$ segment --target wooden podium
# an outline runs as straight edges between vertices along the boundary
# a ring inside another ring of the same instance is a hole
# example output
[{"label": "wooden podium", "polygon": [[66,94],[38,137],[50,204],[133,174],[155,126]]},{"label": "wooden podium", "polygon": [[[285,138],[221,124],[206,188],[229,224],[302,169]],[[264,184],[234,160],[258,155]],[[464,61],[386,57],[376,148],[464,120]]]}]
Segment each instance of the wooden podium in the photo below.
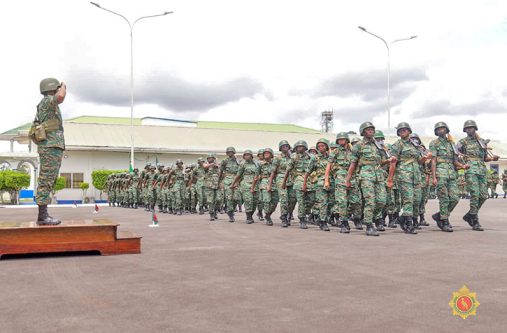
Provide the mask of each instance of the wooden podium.
[{"label": "wooden podium", "polygon": [[63,221],[59,226],[39,226],[34,222],[14,222],[0,221],[0,256],[8,254],[21,254],[89,251],[98,251],[103,255],[130,254],[140,253],[141,237],[135,235],[127,231],[117,231],[119,224],[106,219],[96,219],[92,220],[79,220]]}]

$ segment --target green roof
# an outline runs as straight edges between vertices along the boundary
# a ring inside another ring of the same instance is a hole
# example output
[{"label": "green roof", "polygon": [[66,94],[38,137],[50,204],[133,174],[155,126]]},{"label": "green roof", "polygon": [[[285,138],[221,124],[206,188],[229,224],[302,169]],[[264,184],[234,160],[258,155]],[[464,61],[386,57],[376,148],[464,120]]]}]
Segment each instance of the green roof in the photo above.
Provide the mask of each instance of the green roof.
[{"label": "green roof", "polygon": [[287,132],[314,133],[319,133],[319,131],[310,128],[306,128],[301,126],[289,124],[258,123],[227,122],[201,121],[197,121],[197,128],[222,129],[228,129],[251,130],[264,131]]},{"label": "green roof", "polygon": [[[91,116],[81,116],[76,118],[66,119],[65,122],[78,123],[84,123],[105,124],[111,124],[130,125],[131,119],[130,117],[111,117]],[[133,118],[133,125],[141,125],[141,118]]]},{"label": "green roof", "polygon": [[[258,123],[228,122],[204,121],[191,121],[197,125],[197,128],[212,129],[228,129],[247,130],[260,131],[287,132],[310,133],[320,133],[317,130],[296,125],[290,124]],[[82,116],[63,120],[66,122],[73,123],[100,124],[130,125],[131,117],[112,117],[90,116]],[[5,132],[1,134],[8,135],[17,135],[19,131],[28,131],[32,123],[28,123]],[[142,125],[142,118],[133,118],[133,125]],[[170,119],[177,122],[179,120]],[[187,123],[190,121],[188,121],[181,121]]]}]

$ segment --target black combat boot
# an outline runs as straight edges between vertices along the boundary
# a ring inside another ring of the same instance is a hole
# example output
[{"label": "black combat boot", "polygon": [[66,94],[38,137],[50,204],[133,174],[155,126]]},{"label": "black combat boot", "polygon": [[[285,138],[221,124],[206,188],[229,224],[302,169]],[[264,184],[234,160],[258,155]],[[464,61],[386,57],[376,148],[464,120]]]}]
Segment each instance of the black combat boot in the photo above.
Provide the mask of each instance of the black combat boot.
[{"label": "black combat boot", "polygon": [[419,215],[419,225],[422,226],[429,226],[429,224],[425,219],[424,213],[423,213]]},{"label": "black combat boot", "polygon": [[388,226],[390,228],[397,228],[396,222],[395,221],[394,214],[388,214],[388,221],[389,219]]},{"label": "black combat boot", "polygon": [[300,225],[300,229],[308,229],[307,222],[306,223],[306,218],[304,217],[300,218],[299,219]]},{"label": "black combat boot", "polygon": [[407,232],[409,226],[408,225],[408,220],[406,216],[399,216],[397,220],[398,220],[398,224],[399,224],[401,229],[405,232]]},{"label": "black combat boot", "polygon": [[417,234],[417,232],[414,225],[414,221],[412,217],[410,216],[402,216],[401,215],[400,220],[403,219],[404,223],[403,221],[405,227],[404,232],[408,234]]},{"label": "black combat boot", "polygon": [[436,222],[437,226],[443,231],[444,231],[444,226],[443,221],[442,221],[440,216],[440,212],[438,212],[432,215],[432,219]]},{"label": "black combat boot", "polygon": [[227,214],[229,218],[229,222],[231,223],[235,222],[234,213],[232,212],[228,212]]},{"label": "black combat boot", "polygon": [[217,209],[215,209],[214,214],[215,219],[218,220],[218,216],[217,213],[218,213]]},{"label": "black combat boot", "polygon": [[366,235],[369,236],[379,236],[379,234],[377,230],[375,228],[373,224],[374,223],[367,223],[366,226]]},{"label": "black combat boot", "polygon": [[250,224],[254,223],[253,216],[252,218],[253,212],[247,212],[246,215],[246,224]]},{"label": "black combat boot", "polygon": [[453,228],[448,219],[442,219],[441,222],[443,226],[442,229],[442,231],[449,232],[453,232]]},{"label": "black combat boot", "polygon": [[350,233],[350,227],[347,219],[342,219],[340,222],[340,233]]},{"label": "black combat boot", "polygon": [[384,229],[382,218],[379,218],[374,221],[376,227],[378,231],[382,232],[385,231],[385,227]]},{"label": "black combat boot", "polygon": [[37,225],[58,225],[62,222],[61,221],[57,219],[52,217],[48,215],[47,205],[39,205],[38,208],[38,212]]},{"label": "black combat boot", "polygon": [[273,226],[273,222],[271,218],[271,213],[265,213],[265,215],[266,225],[271,226]]},{"label": "black combat boot", "polygon": [[264,221],[264,219],[263,215],[262,210],[258,210],[257,216],[259,219],[259,221]]},{"label": "black combat boot", "polygon": [[387,213],[384,213],[382,217],[382,225],[385,227],[387,227],[386,221]]},{"label": "black combat boot", "polygon": [[288,226],[288,222],[287,220],[288,218],[287,214],[282,214],[280,218],[282,222],[281,226],[284,228],[287,228]]},{"label": "black combat boot", "polygon": [[472,228],[474,224],[472,219],[472,215],[468,212],[463,216],[463,220],[467,222]]},{"label": "black combat boot", "polygon": [[326,221],[324,220],[321,221],[319,226],[321,230],[326,231],[330,231],[329,227]]},{"label": "black combat boot", "polygon": [[418,218],[415,216],[413,216],[412,219],[412,224],[413,228],[418,230],[422,229],[419,224],[418,222]]},{"label": "black combat boot", "polygon": [[476,231],[484,231],[484,230],[480,224],[479,222],[478,215],[474,215],[470,214],[470,218],[472,221],[472,229]]},{"label": "black combat boot", "polygon": [[199,215],[203,215],[204,214],[204,210],[202,206],[200,206],[199,209]]},{"label": "black combat boot", "polygon": [[238,204],[238,210],[241,214],[242,210],[242,205],[240,204]]},{"label": "black combat boot", "polygon": [[354,224],[356,229],[359,230],[363,230],[363,227],[361,221],[359,217],[354,217],[352,220]]},{"label": "black combat boot", "polygon": [[178,209],[177,211],[177,215],[182,215],[182,209]]},{"label": "black combat boot", "polygon": [[212,221],[216,220],[215,219],[215,217],[214,213],[210,213],[209,216],[210,216],[209,220]]}]

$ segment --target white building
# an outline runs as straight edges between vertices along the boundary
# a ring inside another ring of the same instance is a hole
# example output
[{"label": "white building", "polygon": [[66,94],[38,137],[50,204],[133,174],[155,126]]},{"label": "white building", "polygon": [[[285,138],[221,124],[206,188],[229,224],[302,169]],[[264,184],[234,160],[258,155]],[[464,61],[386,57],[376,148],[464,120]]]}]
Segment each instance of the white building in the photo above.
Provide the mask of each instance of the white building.
[{"label": "white building", "polygon": [[[335,139],[335,134],[320,132],[316,130],[289,124],[244,123],[193,121],[186,121],[148,117],[134,120],[134,125],[130,127],[130,118],[100,117],[83,116],[64,121],[66,148],[60,172],[67,180],[67,188],[57,193],[58,202],[70,202],[82,200],[82,193],[78,186],[83,182],[91,184],[87,194],[90,200],[99,200],[100,194],[92,185],[91,171],[102,169],[128,170],[130,161],[131,133],[133,129],[135,152],[135,166],[142,169],[147,162],[157,162],[167,165],[180,158],[186,163],[195,163],[196,159],[212,152],[218,154],[219,159],[223,158],[226,146],[234,146],[239,154],[246,149],[256,150],[269,147],[277,151],[279,140],[288,140],[291,144],[301,139],[307,141],[310,146],[315,144],[319,138],[324,137],[332,141]],[[0,140],[11,142],[11,152],[0,153],[0,165],[13,169],[24,168],[33,173],[30,189],[34,190],[38,164],[38,156],[27,135],[30,124],[26,124],[1,134]],[[493,141],[490,144],[496,154],[501,156],[501,160],[489,166],[502,172],[507,166],[507,145]],[[388,137],[387,141],[394,142],[397,137]],[[434,138],[422,138],[426,144]],[[106,194],[101,197],[106,200]]]}]

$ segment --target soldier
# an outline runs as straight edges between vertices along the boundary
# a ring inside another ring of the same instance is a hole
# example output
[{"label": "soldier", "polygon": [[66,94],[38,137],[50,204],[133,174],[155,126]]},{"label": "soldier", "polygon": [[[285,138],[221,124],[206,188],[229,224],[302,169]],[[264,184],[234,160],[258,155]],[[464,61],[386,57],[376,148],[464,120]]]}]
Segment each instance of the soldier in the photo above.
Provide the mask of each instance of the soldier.
[{"label": "soldier", "polygon": [[[420,164],[421,174],[422,179],[421,184],[421,199],[419,209],[419,226],[430,226],[425,219],[425,208],[428,201],[429,196],[431,169],[431,159],[427,159],[427,160]],[[426,148],[422,143],[417,133],[413,133],[410,135],[410,139],[419,149],[419,150],[425,154],[429,151]]]},{"label": "soldier", "polygon": [[239,191],[237,191],[233,188],[231,186],[236,176],[239,169],[239,164],[237,160],[235,155],[236,151],[234,147],[227,147],[226,150],[227,159],[222,160],[220,169],[219,184],[219,188],[225,192],[225,201],[226,211],[228,216],[231,223],[235,221],[234,216],[234,212],[239,201],[239,196],[238,198]]},{"label": "soldier", "polygon": [[145,179],[144,185],[147,189],[146,196],[147,194],[146,200],[147,204],[146,205],[146,209],[144,210],[150,211],[154,211],[155,205],[156,195],[154,185],[155,187],[156,177],[156,166],[154,165],[150,165],[150,168],[148,173],[146,174]]},{"label": "soldier", "polygon": [[336,140],[338,147],[332,151],[329,157],[325,175],[325,188],[331,188],[331,179],[334,179],[335,193],[334,191],[335,203],[332,212],[339,220],[340,233],[350,233],[350,228],[348,222],[351,217],[357,229],[362,229],[361,222],[361,198],[357,184],[357,180],[354,174],[351,180],[351,187],[347,188],[345,180],[351,163],[351,148],[349,136],[346,132],[341,132],[337,134]]},{"label": "soldier", "polygon": [[243,154],[243,161],[240,165],[236,176],[234,181],[230,187],[237,188],[239,182],[240,189],[244,203],[246,216],[246,224],[254,223],[253,216],[256,206],[256,192],[255,179],[258,175],[259,170],[258,165],[254,162],[253,158],[253,154],[251,150],[245,150]]},{"label": "soldier", "polygon": [[328,210],[330,191],[330,184],[326,188],[325,183],[325,178],[326,168],[328,164],[329,156],[329,142],[326,138],[321,138],[316,145],[318,153],[315,158],[315,162],[309,171],[310,173],[311,181],[314,185],[315,191],[315,222],[321,230],[326,231],[330,230],[327,223],[328,219]]},{"label": "soldier", "polygon": [[[263,205],[262,194],[258,187],[260,185],[257,183],[256,193],[258,194],[257,206],[257,210],[258,210],[257,216],[259,219],[259,221],[264,221],[263,212]],[[257,155],[258,161],[257,159],[257,164],[260,164],[264,159],[264,149],[259,149]]]},{"label": "soldier", "polygon": [[164,165],[159,163],[158,165],[157,163],[157,168],[154,179],[155,183],[154,182],[155,201],[158,208],[158,212],[162,212],[163,210],[163,206],[161,192],[161,188],[160,183],[161,185],[161,178],[163,173],[163,169],[166,167]]},{"label": "soldier", "polygon": [[397,162],[395,177],[401,194],[402,208],[402,213],[399,219],[400,227],[408,234],[417,234],[416,228],[418,227],[418,219],[422,192],[421,191],[422,176],[420,166],[420,164],[424,163],[431,158],[431,152],[423,156],[417,146],[410,140],[410,136],[412,129],[408,123],[402,122],[396,127],[399,140],[391,146],[391,154],[396,158]]},{"label": "soldier", "polygon": [[461,172],[464,170],[460,170],[458,173],[458,187],[461,199],[465,199],[467,197],[466,186],[466,181],[464,172]]},{"label": "soldier", "polygon": [[504,193],[504,199],[506,198],[507,194],[507,169],[504,169],[502,176],[502,185]]},{"label": "soldier", "polygon": [[307,206],[308,194],[307,192],[308,186],[307,182],[309,174],[309,170],[312,169],[315,162],[315,157],[307,152],[308,148],[306,141],[300,140],[294,144],[295,153],[292,154],[291,159],[282,182],[282,189],[286,188],[288,180],[290,176],[294,179],[293,187],[296,194],[296,198],[298,206],[298,217],[301,229],[307,229]]},{"label": "soldier", "polygon": [[192,163],[189,168],[188,179],[188,184],[190,196],[190,210],[191,214],[193,214],[197,213],[197,208],[196,210],[198,200],[197,197],[196,181],[198,180],[193,177],[194,172],[197,167],[196,163]]},{"label": "soldier", "polygon": [[363,122],[360,127],[360,133],[364,139],[353,146],[352,151],[351,162],[346,179],[346,187],[351,188],[351,179],[357,165],[359,168],[360,186],[364,199],[364,221],[367,226],[366,231],[366,235],[371,236],[379,236],[377,230],[373,224],[374,220],[380,231],[385,230],[382,224],[382,212],[386,202],[386,191],[384,174],[380,168],[382,164],[391,163],[391,167],[388,180],[388,187],[392,187],[394,168],[393,162],[396,162],[396,158],[384,159],[373,137],[375,132],[375,126],[370,122]]},{"label": "soldier", "polygon": [[282,227],[287,228],[290,224],[290,217],[296,205],[296,198],[293,186],[293,181],[290,177],[287,181],[285,189],[282,188],[283,180],[291,159],[290,152],[290,144],[285,140],[279,141],[279,149],[280,153],[274,160],[274,169],[271,178],[271,182],[275,181],[279,196],[280,204]]},{"label": "soldier", "polygon": [[37,106],[37,111],[34,123],[35,127],[30,130],[30,135],[34,140],[38,147],[38,151],[40,163],[39,175],[36,196],[36,202],[38,206],[38,212],[37,225],[57,225],[62,222],[56,218],[51,217],[48,213],[47,205],[51,203],[51,196],[60,168],[65,147],[63,123],[59,106],[64,100],[66,96],[66,84],[53,78],[45,78],[40,83],[40,93],[44,96]]},{"label": "soldier", "polygon": [[449,128],[445,122],[437,122],[434,127],[434,134],[439,137],[430,143],[430,150],[432,154],[432,184],[436,186],[439,203],[439,211],[431,216],[442,231],[453,232],[452,226],[449,221],[449,217],[459,200],[459,194],[457,184],[457,169],[465,169],[468,167],[458,161],[458,152],[453,142],[452,137],[448,136],[449,132]]},{"label": "soldier", "polygon": [[203,215],[204,213],[205,200],[204,191],[204,177],[205,173],[204,164],[204,159],[200,157],[197,161],[197,167],[193,169],[192,176],[192,181],[195,182],[195,188],[197,196],[197,200],[199,208],[199,215]]},{"label": "soldier", "polygon": [[169,174],[171,170],[169,166],[165,166],[162,171],[162,175],[159,176],[158,181],[159,179],[160,195],[160,200],[162,204],[162,213],[169,213],[170,200],[169,187]]},{"label": "soldier", "polygon": [[500,183],[500,179],[498,175],[497,171],[493,170],[492,171],[490,175],[490,183],[489,185],[491,193],[491,198],[498,198],[498,193],[497,195],[496,188],[499,183]]},{"label": "soldier", "polygon": [[[316,202],[316,180],[315,175],[309,175],[309,181],[307,186],[306,197],[307,195],[306,203],[307,205],[306,210],[308,218],[309,218],[309,222],[313,224],[317,224],[316,221],[317,217],[316,216],[315,206]],[[315,146],[311,146],[308,150],[309,154],[316,158],[318,154],[318,152]]]},{"label": "soldier", "polygon": [[169,182],[173,181],[172,190],[174,194],[176,215],[182,215],[182,211],[184,206],[183,204],[185,193],[185,189],[186,187],[184,170],[183,163],[182,159],[176,159],[176,167],[170,172],[168,176]]},{"label": "soldier", "polygon": [[274,153],[271,148],[265,148],[263,154],[264,160],[258,164],[258,176],[254,180],[254,188],[257,183],[259,183],[259,189],[262,194],[263,206],[265,213],[264,217],[266,221],[266,225],[270,226],[274,225],[270,215],[274,212],[278,203],[278,191],[273,187],[272,180],[271,176],[274,169],[273,161]]},{"label": "soldier", "polygon": [[205,170],[204,183],[204,187],[205,193],[209,207],[210,222],[218,218],[217,215],[217,211],[216,202],[218,193],[219,181],[220,166],[216,162],[216,158],[215,154],[208,154],[207,161],[203,166]]},{"label": "soldier", "polygon": [[107,178],[105,187],[107,192],[109,207],[114,206],[114,200],[115,202],[113,187],[114,178],[114,174],[110,174]]},{"label": "soldier", "polygon": [[475,231],[484,231],[479,222],[478,213],[481,207],[488,197],[487,190],[487,167],[485,162],[498,161],[498,156],[493,155],[492,157],[488,156],[486,142],[480,138],[477,133],[478,128],[476,122],[472,120],[468,120],[464,122],[463,131],[467,133],[467,136],[459,141],[457,145],[457,150],[463,155],[466,162],[469,167],[465,170],[465,176],[467,190],[470,194],[470,208],[463,218]]}]

